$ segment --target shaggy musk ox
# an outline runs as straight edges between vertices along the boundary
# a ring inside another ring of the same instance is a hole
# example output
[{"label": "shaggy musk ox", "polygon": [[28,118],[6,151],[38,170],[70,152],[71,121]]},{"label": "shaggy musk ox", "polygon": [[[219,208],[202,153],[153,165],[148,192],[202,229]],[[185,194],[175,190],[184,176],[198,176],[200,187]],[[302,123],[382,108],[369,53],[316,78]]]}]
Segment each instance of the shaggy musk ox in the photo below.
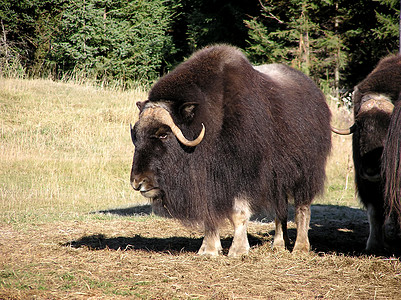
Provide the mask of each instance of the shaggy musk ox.
[{"label": "shaggy musk ox", "polygon": [[373,253],[384,251],[384,225],[386,217],[393,211],[400,216],[401,209],[400,200],[400,192],[401,170],[400,166],[401,150],[400,146],[401,128],[401,103],[400,99],[401,85],[401,56],[392,56],[381,60],[375,69],[360,83],[355,87],[353,96],[354,108],[354,124],[350,129],[339,133],[346,134],[353,134],[353,157],[355,169],[355,177],[356,187],[361,201],[367,209],[370,228],[369,237],[367,241],[366,250]]},{"label": "shaggy musk ox", "polygon": [[315,195],[322,191],[325,178],[325,162],[331,147],[330,113],[323,94],[306,75],[283,65],[269,65],[264,74],[254,69],[247,59],[238,49],[225,45],[215,45],[199,51],[157,82],[150,91],[147,101],[139,102],[140,116],[131,133],[135,149],[131,177],[132,186],[165,210],[167,214],[188,224],[203,226],[205,233],[204,240],[198,253],[204,255],[219,255],[222,250],[218,227],[228,218],[234,226],[234,237],[228,255],[237,256],[248,253],[247,224],[251,213],[262,210],[273,209],[276,215],[276,229],[273,247],[284,247],[289,241],[287,234],[287,214],[288,198],[295,199],[297,235],[294,250],[308,251],[310,247],[308,236],[308,229],[310,218],[310,205]]}]

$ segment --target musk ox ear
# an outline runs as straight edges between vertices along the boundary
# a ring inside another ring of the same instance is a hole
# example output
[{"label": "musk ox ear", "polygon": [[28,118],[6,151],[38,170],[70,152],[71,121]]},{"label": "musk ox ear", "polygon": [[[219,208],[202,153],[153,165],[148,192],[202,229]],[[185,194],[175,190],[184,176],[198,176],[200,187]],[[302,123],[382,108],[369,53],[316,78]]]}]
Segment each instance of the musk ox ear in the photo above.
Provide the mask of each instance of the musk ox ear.
[{"label": "musk ox ear", "polygon": [[145,105],[148,101],[148,100],[144,101],[140,101],[136,102],[136,105],[140,111],[141,113]]},{"label": "musk ox ear", "polygon": [[195,102],[187,102],[182,105],[181,106],[179,110],[180,112],[180,114],[185,122],[189,122],[193,120],[194,119],[195,111],[199,104]]}]

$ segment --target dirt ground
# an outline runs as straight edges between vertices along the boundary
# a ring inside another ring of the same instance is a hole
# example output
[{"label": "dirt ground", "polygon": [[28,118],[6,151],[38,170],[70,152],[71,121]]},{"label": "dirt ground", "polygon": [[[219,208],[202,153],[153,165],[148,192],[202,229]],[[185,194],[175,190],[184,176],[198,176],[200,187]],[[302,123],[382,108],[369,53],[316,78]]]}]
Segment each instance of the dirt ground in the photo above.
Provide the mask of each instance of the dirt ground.
[{"label": "dirt ground", "polygon": [[[249,255],[235,259],[224,256],[216,258],[199,257],[196,253],[202,242],[202,234],[194,229],[186,228],[174,220],[152,216],[150,206],[144,205],[134,207],[97,212],[86,220],[19,226],[5,225],[0,228],[0,299],[307,299],[401,299],[401,271],[400,252],[385,256],[366,256],[363,251],[368,233],[368,225],[365,211],[355,208],[321,205],[312,205],[311,227],[309,234],[313,252],[306,254],[297,254],[286,251],[271,251],[270,246],[275,228],[270,219],[259,216],[249,224],[249,239],[252,247]],[[232,239],[232,228],[228,226],[222,231],[222,244],[226,254]],[[294,222],[289,222],[290,238],[295,239]]]},{"label": "dirt ground", "polygon": [[[311,207],[312,213],[309,234],[310,241],[313,251],[317,253],[332,253],[350,255],[365,255],[364,249],[369,232],[369,226],[367,218],[366,211],[359,208],[354,208],[342,206],[328,205],[320,205],[318,204]],[[274,231],[273,217],[264,215],[256,215],[251,218],[251,222],[248,234],[251,246],[256,246],[272,242]],[[137,215],[147,216],[151,214],[152,210],[150,205],[141,205],[128,208],[107,210],[99,212],[107,214],[124,216]],[[168,242],[169,246],[167,248],[171,251],[180,251],[185,249],[185,251],[196,252],[200,246],[201,240],[197,241],[199,245],[189,239],[188,244],[184,241],[175,247],[175,243]],[[387,254],[401,255],[401,245],[399,240],[394,237],[388,237],[388,241],[392,246]],[[292,207],[290,207],[289,216],[289,234],[290,238],[294,243],[296,235],[296,229],[294,222],[294,213]],[[149,245],[143,245],[148,249],[156,251],[162,251],[167,245],[161,240],[154,243],[149,242]],[[232,228],[227,224],[224,232],[228,236],[226,240],[222,240],[224,249],[228,251],[231,241]],[[84,241],[73,241],[72,246],[92,246],[90,244],[86,245]],[[268,230],[264,233],[258,233],[251,230],[260,226]],[[103,246],[117,249],[125,246],[124,245],[115,245],[104,244]]]}]

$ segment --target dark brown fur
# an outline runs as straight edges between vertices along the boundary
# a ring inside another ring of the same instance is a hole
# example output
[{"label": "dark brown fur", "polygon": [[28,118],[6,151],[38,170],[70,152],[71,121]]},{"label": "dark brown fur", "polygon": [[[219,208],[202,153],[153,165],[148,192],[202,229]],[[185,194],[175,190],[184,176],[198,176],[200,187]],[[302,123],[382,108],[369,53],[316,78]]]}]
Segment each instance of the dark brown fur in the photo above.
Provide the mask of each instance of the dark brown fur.
[{"label": "dark brown fur", "polygon": [[382,159],[383,161],[383,174],[386,179],[385,190],[385,205],[387,216],[391,215],[392,211],[396,214],[399,224],[401,224],[401,101],[400,97],[397,102],[392,116],[388,133],[386,147],[385,145]]},{"label": "dark brown fur", "polygon": [[385,205],[387,217],[389,216],[394,212],[398,220],[398,223],[401,227],[401,56],[399,55],[385,60],[387,68],[391,74],[389,74],[389,89],[391,93],[392,100],[395,105],[388,131],[386,143],[384,148],[382,160],[383,162],[383,175],[386,179],[385,184]]},{"label": "dark brown fur", "polygon": [[[203,123],[206,129],[205,139],[197,146],[191,149],[182,145],[172,136],[166,139],[147,139],[151,132],[157,131],[161,124],[149,124],[143,130],[134,129],[135,150],[132,175],[150,171],[154,173],[158,186],[163,192],[158,199],[170,215],[185,222],[213,227],[232,214],[234,199],[239,196],[248,199],[252,211],[273,209],[280,220],[287,218],[287,197],[293,198],[296,204],[310,205],[313,199],[323,188],[325,177],[325,163],[331,147],[330,113],[323,94],[309,78],[300,72],[282,65],[275,65],[273,75],[268,76],[255,70],[246,58],[238,49],[223,45],[204,48],[158,81],[150,91],[148,103],[143,104],[142,109],[151,103],[162,103],[168,109],[185,136],[191,139],[197,136]],[[196,104],[187,110],[187,102]]]},{"label": "dark brown fur", "polygon": [[[397,145],[400,139],[401,130],[400,123],[396,121],[399,109],[395,110],[393,114],[376,109],[360,113],[361,106],[364,100],[372,95],[382,95],[397,106],[401,87],[401,56],[391,56],[380,61],[376,68],[355,88],[353,99],[354,103],[355,132],[353,136],[353,156],[355,168],[355,178],[357,190],[361,201],[368,209],[368,213],[371,230],[366,249],[370,252],[382,252],[384,245],[384,235],[383,230],[386,214],[386,205],[388,213],[391,209],[399,210],[399,196],[393,197],[394,187],[399,192],[399,182],[401,178],[397,164],[401,153]],[[383,193],[384,186],[386,193],[386,198]]]}]

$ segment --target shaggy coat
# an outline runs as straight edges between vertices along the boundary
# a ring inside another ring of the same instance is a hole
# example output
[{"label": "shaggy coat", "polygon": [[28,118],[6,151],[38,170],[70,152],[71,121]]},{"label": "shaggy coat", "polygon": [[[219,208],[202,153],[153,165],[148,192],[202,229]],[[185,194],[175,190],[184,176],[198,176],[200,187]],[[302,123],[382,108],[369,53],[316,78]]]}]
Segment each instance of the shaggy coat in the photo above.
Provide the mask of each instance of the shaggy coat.
[{"label": "shaggy coat", "polygon": [[[288,196],[294,200],[296,207],[304,207],[308,210],[313,199],[323,188],[325,177],[325,163],[331,147],[330,121],[331,115],[323,94],[309,78],[300,72],[283,65],[269,65],[264,73],[255,70],[244,55],[237,49],[226,45],[218,45],[200,50],[170,73],[163,77],[152,87],[147,101],[139,103],[140,117],[132,132],[135,149],[131,178],[134,188],[153,198],[154,203],[159,203],[169,215],[186,223],[204,225],[206,233],[216,232],[223,220],[229,218],[236,227],[234,215],[274,209],[279,224],[286,226]],[[206,134],[200,144],[194,147],[185,146],[172,135],[170,129],[158,121],[147,116],[146,112],[151,107],[162,107],[169,112],[177,126],[188,139],[196,138],[204,125]],[[142,186],[149,181],[156,192],[149,192]]]},{"label": "shaggy coat", "polygon": [[[354,107],[355,130],[353,137],[353,157],[355,168],[355,175],[356,187],[361,201],[368,210],[370,233],[366,248],[367,252],[381,252],[384,248],[384,235],[383,228],[386,215],[394,208],[399,214],[401,208],[399,199],[401,175],[399,165],[401,151],[399,147],[401,130],[401,124],[398,120],[400,112],[400,104],[399,97],[401,89],[401,56],[391,56],[380,61],[376,68],[360,83],[356,86],[353,97]],[[368,105],[372,100],[377,102],[373,105]],[[396,108],[392,114],[392,105]],[[385,193],[382,192],[385,187]]]}]

